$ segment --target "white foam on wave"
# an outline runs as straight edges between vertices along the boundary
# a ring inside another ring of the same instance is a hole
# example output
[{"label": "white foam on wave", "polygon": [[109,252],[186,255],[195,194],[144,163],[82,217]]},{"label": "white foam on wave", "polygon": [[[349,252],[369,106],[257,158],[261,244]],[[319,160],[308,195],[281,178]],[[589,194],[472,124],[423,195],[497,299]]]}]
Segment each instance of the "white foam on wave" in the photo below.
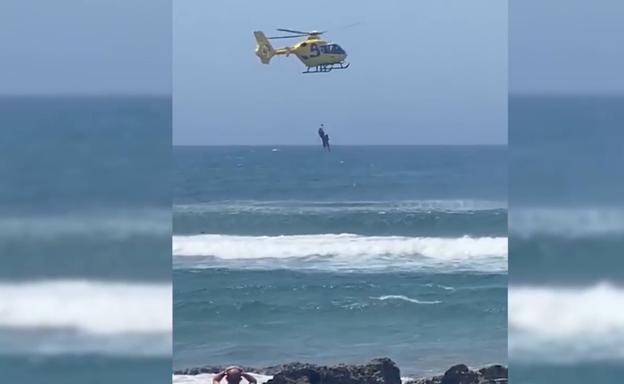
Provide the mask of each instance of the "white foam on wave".
[{"label": "white foam on wave", "polygon": [[4,340],[0,348],[0,354],[33,354],[54,355],[72,353],[90,353],[110,355],[139,356],[171,356],[172,312],[171,284],[136,284],[82,280],[44,280],[0,284],[0,339]]},{"label": "white foam on wave", "polygon": [[260,260],[280,260],[284,262],[297,258],[302,264],[325,263],[337,268],[374,268],[388,266],[448,266],[481,270],[506,270],[507,254],[507,238],[499,237],[486,237],[476,238],[470,237],[448,238],[386,236],[364,236],[349,234],[299,235],[287,236],[238,236],[211,234],[180,236],[173,236],[173,253],[178,264],[186,256],[211,256],[223,260],[246,260],[250,263]]},{"label": "white foam on wave", "polygon": [[439,288],[448,291],[454,291],[457,289],[451,286],[447,286],[439,284],[427,283],[428,284],[423,284],[423,286],[431,288]]},{"label": "white foam on wave", "polygon": [[454,291],[456,290],[455,288],[451,286],[438,285],[436,286],[444,290],[450,291]]},{"label": "white foam on wave", "polygon": [[507,256],[507,238],[499,237],[487,237],[475,238],[471,237],[449,238],[388,236],[364,236],[349,234],[300,235],[284,236],[241,236],[206,234],[187,236],[173,236],[173,255],[178,256],[212,256],[227,259],[282,258],[316,256],[333,256],[337,255],[354,257],[371,255],[375,256],[382,255],[419,255],[432,258],[447,259],[471,258],[485,256]]},{"label": "white foam on wave", "polygon": [[[213,384],[213,378],[217,375],[213,374],[200,374],[198,375],[173,375],[172,379],[172,383],[177,384]],[[258,384],[264,384],[274,376],[264,375],[254,373],[246,372],[251,375],[256,379]],[[240,382],[243,384],[249,383],[244,379]],[[222,382],[223,383],[227,382],[224,379]]]},{"label": "white foam on wave", "polygon": [[437,300],[433,301],[424,301],[412,298],[402,295],[384,295],[386,296],[375,297],[371,297],[371,299],[383,301],[390,300],[396,300],[405,301],[417,304],[426,304],[424,305],[439,304],[443,302]]},{"label": "white foam on wave", "polygon": [[566,237],[581,237],[617,234],[624,234],[624,211],[620,208],[522,208],[514,209],[509,212],[509,232],[522,237],[529,237],[542,234]]},{"label": "white foam on wave", "polygon": [[86,236],[90,235],[101,237],[106,236],[116,238],[125,238],[138,235],[166,234],[171,232],[171,213],[165,210],[140,210],[97,212],[77,212],[65,214],[42,216],[7,216],[0,218],[0,239],[9,237],[47,239],[70,235],[79,236]]},{"label": "white foam on wave", "polygon": [[132,333],[170,333],[172,328],[172,293],[170,284],[136,284],[75,280],[43,281],[8,283],[0,283],[0,327],[19,328],[62,328],[95,335],[110,335]]},{"label": "white foam on wave", "polygon": [[624,312],[622,308],[624,301],[624,288],[605,283],[590,286],[572,288],[552,287],[514,286],[509,288],[509,342],[510,356],[521,361],[530,361],[573,362],[582,361],[624,359]]},{"label": "white foam on wave", "polygon": [[[507,270],[507,237],[484,237],[476,238],[468,237],[450,238],[383,236],[365,236],[346,234],[327,234],[323,235],[264,236],[199,235],[173,237],[174,265],[178,268],[209,268],[226,264],[244,268],[253,268],[272,269],[277,268],[335,270],[386,270],[390,269],[405,270],[467,270],[491,272],[503,272]],[[199,256],[217,259],[198,260]]]}]

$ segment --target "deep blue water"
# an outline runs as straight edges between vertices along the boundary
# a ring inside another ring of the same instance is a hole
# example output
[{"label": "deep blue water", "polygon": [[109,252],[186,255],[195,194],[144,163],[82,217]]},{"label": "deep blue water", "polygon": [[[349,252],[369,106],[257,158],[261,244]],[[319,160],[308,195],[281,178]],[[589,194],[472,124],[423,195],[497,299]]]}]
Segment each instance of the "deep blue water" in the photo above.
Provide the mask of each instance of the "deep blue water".
[{"label": "deep blue water", "polygon": [[569,96],[516,95],[510,97],[509,116],[509,197],[514,206],[527,206],[544,205],[562,207],[595,206],[620,207],[624,193],[624,180],[621,166],[624,161],[624,145],[622,129],[624,96],[575,95]]},{"label": "deep blue water", "polygon": [[374,201],[389,202],[396,201],[459,200],[469,204],[475,201],[505,202],[507,191],[507,160],[505,146],[439,146],[403,147],[399,146],[343,147],[337,146],[335,151],[328,154],[315,147],[242,147],[178,147],[174,149],[175,174],[174,197],[176,204],[188,204],[227,200],[288,200],[333,202]]},{"label": "deep blue water", "polygon": [[321,363],[362,362],[377,356],[389,356],[398,362],[403,374],[425,375],[439,372],[460,361],[473,365],[506,362],[507,247],[506,242],[506,147],[345,147],[335,146],[330,154],[315,147],[175,147],[174,242],[174,368],[213,364],[271,365],[296,360]]},{"label": "deep blue water", "polygon": [[170,305],[171,247],[170,239],[171,217],[171,123],[170,98],[164,97],[4,97],[0,98],[0,181],[0,313],[0,367],[2,382],[105,383],[168,382],[170,378],[170,322],[167,309]]}]

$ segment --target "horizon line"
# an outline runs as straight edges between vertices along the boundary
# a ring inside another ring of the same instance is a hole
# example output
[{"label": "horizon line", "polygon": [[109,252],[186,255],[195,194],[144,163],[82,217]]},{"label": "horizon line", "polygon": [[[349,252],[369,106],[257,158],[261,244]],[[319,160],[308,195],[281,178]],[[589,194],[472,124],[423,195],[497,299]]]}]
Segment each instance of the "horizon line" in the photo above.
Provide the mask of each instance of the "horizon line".
[{"label": "horizon line", "polygon": [[[146,91],[132,92],[110,91],[99,91],[95,92],[26,92],[0,93],[0,97],[90,97],[99,97],[103,96],[110,97],[125,97],[129,96],[140,97],[169,97],[173,98],[173,92],[150,92]],[[560,97],[581,96],[624,96],[624,90],[619,91],[559,91],[553,90],[543,91],[522,90],[518,91],[508,91],[506,96],[556,96]]]},{"label": "horizon line", "polygon": [[575,92],[567,91],[558,91],[554,90],[542,91],[520,90],[522,91],[508,91],[508,97],[519,96],[541,96],[564,97],[587,97],[624,96],[624,90],[618,91],[574,91]]},{"label": "horizon line", "polygon": [[172,93],[162,93],[154,92],[150,93],[146,92],[138,92],[134,93],[130,92],[123,93],[121,92],[79,93],[68,92],[66,93],[0,93],[0,98],[52,98],[57,97],[61,98],[74,97],[87,97],[91,98],[98,97],[130,97],[159,98],[172,98]]},{"label": "horizon line", "polygon": [[[434,146],[486,146],[499,147],[508,146],[508,143],[477,143],[455,144],[451,143],[447,144],[423,143],[416,143],[412,144],[332,144],[332,147],[392,147],[425,146],[433,147]],[[316,147],[319,145],[313,144],[180,144],[172,143],[172,147]]]}]

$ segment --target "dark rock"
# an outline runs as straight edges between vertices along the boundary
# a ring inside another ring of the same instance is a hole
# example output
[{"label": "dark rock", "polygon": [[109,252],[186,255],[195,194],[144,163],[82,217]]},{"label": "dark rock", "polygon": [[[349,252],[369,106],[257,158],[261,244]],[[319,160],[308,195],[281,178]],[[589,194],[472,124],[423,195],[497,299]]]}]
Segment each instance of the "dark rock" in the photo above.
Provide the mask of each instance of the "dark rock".
[{"label": "dark rock", "polygon": [[452,367],[447,370],[443,376],[441,380],[441,384],[479,384],[479,375],[475,372],[471,370],[464,364],[460,364]]},{"label": "dark rock", "polygon": [[507,376],[508,372],[506,367],[499,365],[494,365],[480,369],[476,372],[470,369],[465,364],[462,364],[451,367],[443,376],[437,376],[429,378],[423,378],[409,381],[405,384],[507,384],[508,382]]},{"label": "dark rock", "polygon": [[370,363],[363,365],[340,365],[332,367],[321,366],[310,364],[295,363],[282,366],[280,371],[271,379],[266,384],[401,384],[400,371],[396,365],[392,360],[385,358],[371,360]]},{"label": "dark rock", "polygon": [[[343,364],[330,367],[297,362],[261,368],[241,367],[247,372],[273,376],[266,384],[401,384],[400,371],[394,362],[387,358],[375,359],[364,365],[347,365]],[[444,375],[427,378],[421,378],[409,381],[405,384],[508,384],[508,369],[500,365],[494,365],[482,368],[477,371],[472,370],[463,364],[452,366]],[[174,375],[195,375],[209,373],[215,374],[223,371],[226,366],[205,366],[174,371]]]},{"label": "dark rock", "polygon": [[365,365],[359,366],[352,366],[353,371],[355,372],[357,376],[364,379],[366,383],[375,384],[401,384],[400,370],[392,360],[388,358],[377,358]]},{"label": "dark rock", "polygon": [[499,365],[493,365],[491,366],[482,368],[478,371],[483,380],[499,380],[508,378],[508,370],[506,367]]}]

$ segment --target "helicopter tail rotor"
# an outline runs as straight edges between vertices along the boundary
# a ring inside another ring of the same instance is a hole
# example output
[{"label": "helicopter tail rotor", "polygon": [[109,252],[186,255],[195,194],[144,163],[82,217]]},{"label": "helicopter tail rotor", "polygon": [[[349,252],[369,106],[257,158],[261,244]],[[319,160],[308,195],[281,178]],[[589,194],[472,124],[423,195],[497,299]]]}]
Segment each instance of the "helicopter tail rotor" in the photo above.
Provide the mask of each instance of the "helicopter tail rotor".
[{"label": "helicopter tail rotor", "polygon": [[256,54],[260,59],[263,64],[269,64],[270,60],[276,53],[275,49],[272,46],[263,32],[259,31],[254,32],[257,44],[256,49]]}]

